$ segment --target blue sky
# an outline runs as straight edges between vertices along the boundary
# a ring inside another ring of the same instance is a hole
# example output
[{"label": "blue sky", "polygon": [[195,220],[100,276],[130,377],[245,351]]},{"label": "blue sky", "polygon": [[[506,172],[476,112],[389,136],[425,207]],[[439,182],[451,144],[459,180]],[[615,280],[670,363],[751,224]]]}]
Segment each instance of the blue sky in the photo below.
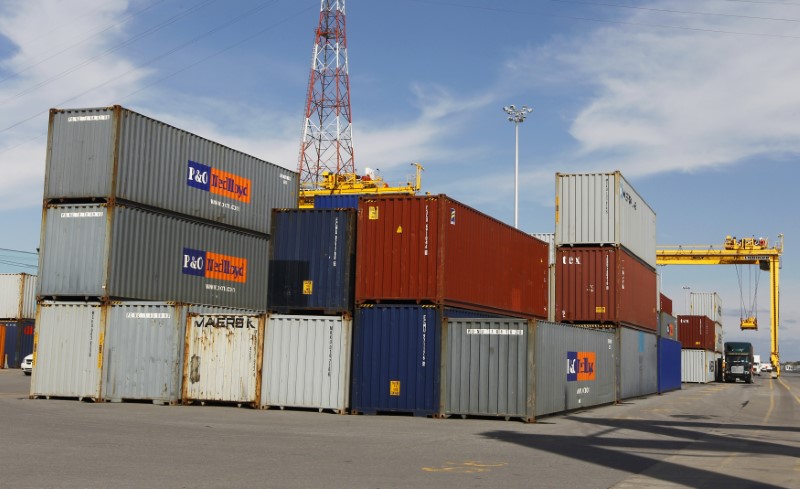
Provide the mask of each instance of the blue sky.
[{"label": "blue sky", "polygon": [[[771,238],[784,233],[786,248],[781,275],[781,360],[800,360],[800,277],[792,257],[798,235],[800,112],[800,3],[725,0],[629,2],[560,1],[414,0],[403,2],[350,0],[347,5],[347,30],[356,167],[378,168],[389,182],[405,182],[415,161],[424,164],[423,191],[446,194],[509,223],[513,223],[514,128],[500,108],[506,104],[531,105],[535,110],[520,128],[520,227],[527,232],[553,232],[555,172],[621,171],[657,213],[658,244],[721,244],[726,234]],[[319,12],[319,0],[228,1],[124,0],[6,0],[0,4],[0,219],[3,230],[0,248],[35,252],[39,239],[48,109],[119,104],[291,169],[297,166],[312,43]],[[719,292],[725,309],[725,340],[750,340],[761,355],[769,355],[769,274],[761,273],[758,291],[759,332],[739,332],[740,290],[735,267],[671,267],[660,267],[664,292],[674,300],[676,312],[683,313],[685,286],[696,292]],[[29,256],[0,250],[0,262],[36,263]],[[32,271],[0,263],[0,272]]]}]

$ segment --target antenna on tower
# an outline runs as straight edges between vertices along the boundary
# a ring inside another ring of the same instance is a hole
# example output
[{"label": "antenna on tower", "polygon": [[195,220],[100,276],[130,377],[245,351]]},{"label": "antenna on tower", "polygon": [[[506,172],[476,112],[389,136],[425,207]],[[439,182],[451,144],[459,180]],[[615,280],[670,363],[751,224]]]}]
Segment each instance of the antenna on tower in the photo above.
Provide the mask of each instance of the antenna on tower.
[{"label": "antenna on tower", "polygon": [[356,173],[354,159],[347,50],[345,8],[345,0],[321,0],[319,24],[316,30],[307,95],[303,133],[299,162],[300,184],[303,190],[322,190],[326,174],[334,176]]}]

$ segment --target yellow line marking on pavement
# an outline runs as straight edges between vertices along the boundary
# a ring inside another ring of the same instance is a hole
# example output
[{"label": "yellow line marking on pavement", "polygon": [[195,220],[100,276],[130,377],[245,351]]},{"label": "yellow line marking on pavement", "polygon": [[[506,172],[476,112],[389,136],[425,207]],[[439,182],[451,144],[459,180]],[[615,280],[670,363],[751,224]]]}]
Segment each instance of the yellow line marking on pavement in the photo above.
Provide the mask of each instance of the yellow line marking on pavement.
[{"label": "yellow line marking on pavement", "polygon": [[779,382],[786,388],[795,400],[799,403],[800,403],[800,396],[796,395],[792,390],[783,380],[779,378]]},{"label": "yellow line marking on pavement", "polygon": [[762,424],[766,424],[770,417],[772,412],[773,412],[775,403],[774,394],[774,387],[772,382],[769,383],[770,397],[770,406],[762,422]]},{"label": "yellow line marking on pavement", "polygon": [[420,469],[426,472],[449,473],[462,473],[466,474],[488,472],[493,468],[504,467],[509,464],[504,462],[496,463],[484,463],[476,461],[466,461],[464,462],[446,462],[442,467],[423,467]]}]

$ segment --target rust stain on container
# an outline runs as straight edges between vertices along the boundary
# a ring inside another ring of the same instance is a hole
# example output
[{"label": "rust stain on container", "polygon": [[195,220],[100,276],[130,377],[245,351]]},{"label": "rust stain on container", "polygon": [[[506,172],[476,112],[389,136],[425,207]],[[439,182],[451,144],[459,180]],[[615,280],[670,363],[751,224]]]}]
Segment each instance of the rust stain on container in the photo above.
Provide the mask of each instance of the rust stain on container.
[{"label": "rust stain on container", "polygon": [[547,318],[548,263],[548,245],[541,241],[444,195],[430,196],[393,196],[360,199],[359,205],[356,271],[356,303],[403,302],[428,303],[527,317]]},{"label": "rust stain on container", "polygon": [[620,323],[656,331],[658,327],[657,308],[657,273],[622,247],[564,247],[558,249],[556,255],[556,318],[563,322]]}]

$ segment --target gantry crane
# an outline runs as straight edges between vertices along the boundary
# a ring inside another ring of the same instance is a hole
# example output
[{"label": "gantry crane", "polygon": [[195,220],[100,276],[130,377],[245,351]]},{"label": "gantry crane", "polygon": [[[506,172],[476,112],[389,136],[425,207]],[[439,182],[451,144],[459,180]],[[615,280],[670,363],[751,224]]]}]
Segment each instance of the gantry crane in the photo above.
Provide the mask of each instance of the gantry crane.
[{"label": "gantry crane", "polygon": [[[783,235],[779,233],[777,244],[773,247],[769,246],[768,240],[761,238],[749,238],[739,239],[735,237],[727,236],[722,248],[716,248],[712,245],[695,246],[691,245],[671,246],[663,246],[656,250],[656,261],[658,265],[735,265],[758,264],[760,269],[770,272],[770,313],[771,353],[770,360],[773,367],[772,378],[780,376],[778,343],[779,311],[779,280],[780,260],[783,249]],[[757,325],[754,318],[742,318],[741,329],[756,329]]]}]

